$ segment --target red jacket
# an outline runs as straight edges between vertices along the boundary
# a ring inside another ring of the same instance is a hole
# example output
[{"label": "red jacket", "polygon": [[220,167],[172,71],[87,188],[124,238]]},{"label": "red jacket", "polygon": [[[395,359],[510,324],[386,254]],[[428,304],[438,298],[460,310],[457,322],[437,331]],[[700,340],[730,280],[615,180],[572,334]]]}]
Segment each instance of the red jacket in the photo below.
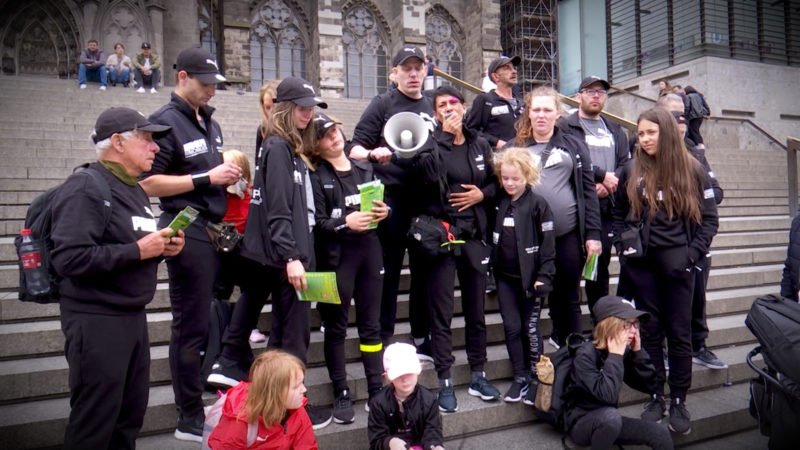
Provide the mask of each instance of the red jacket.
[{"label": "red jacket", "polygon": [[222,221],[228,222],[232,222],[239,233],[244,233],[248,214],[251,197],[250,193],[251,187],[249,187],[244,193],[244,198],[239,198],[237,195],[226,193],[227,201],[227,211]]},{"label": "red jacket", "polygon": [[[237,418],[246,401],[249,382],[242,382],[228,390],[226,400],[223,406],[222,415],[219,422],[209,436],[208,444],[211,449],[218,450],[251,449],[267,450],[290,449],[305,450],[318,448],[310,420],[304,408],[289,411],[289,415],[285,422],[266,427],[259,419],[256,441],[250,446],[246,446],[247,423]],[[307,405],[307,400],[303,400],[303,406]]]}]

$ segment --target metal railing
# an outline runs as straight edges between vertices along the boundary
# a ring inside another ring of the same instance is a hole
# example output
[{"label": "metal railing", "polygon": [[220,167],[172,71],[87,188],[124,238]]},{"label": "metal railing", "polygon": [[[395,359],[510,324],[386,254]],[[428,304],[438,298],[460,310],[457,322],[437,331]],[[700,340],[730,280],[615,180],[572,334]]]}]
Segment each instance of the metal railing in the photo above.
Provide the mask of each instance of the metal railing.
[{"label": "metal railing", "polygon": [[800,139],[792,137],[787,137],[787,143],[786,147],[787,155],[788,185],[788,190],[789,214],[793,218],[798,214],[798,179],[797,172],[798,168],[797,163],[797,153],[800,148]]}]

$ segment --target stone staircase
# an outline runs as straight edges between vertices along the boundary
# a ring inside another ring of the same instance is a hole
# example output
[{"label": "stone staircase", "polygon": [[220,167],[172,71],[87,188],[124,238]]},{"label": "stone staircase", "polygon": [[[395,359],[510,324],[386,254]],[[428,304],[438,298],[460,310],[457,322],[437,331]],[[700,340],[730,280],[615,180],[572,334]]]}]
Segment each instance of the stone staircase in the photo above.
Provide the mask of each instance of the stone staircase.
[{"label": "stone staircase", "polygon": [[[108,106],[130,106],[148,114],[169,100],[167,89],[157,94],[139,94],[119,88],[79,91],[74,81],[0,76],[0,202],[0,433],[0,448],[36,448],[60,445],[69,411],[67,371],[57,305],[24,304],[16,300],[18,275],[12,237],[19,232],[28,203],[43,190],[60,183],[71,171],[72,167],[95,157],[88,138],[97,115]],[[788,238],[787,187],[784,154],[765,145],[741,149],[736,137],[745,132],[733,126],[720,125],[715,134],[725,134],[725,147],[709,149],[708,157],[725,191],[718,236],[713,243],[713,264],[708,287],[709,345],[731,368],[719,372],[693,365],[693,385],[686,402],[693,417],[693,432],[688,436],[675,436],[676,444],[687,445],[750,429],[756,425],[747,412],[747,380],[753,375],[743,360],[755,341],[742,322],[754,297],[777,291]],[[466,394],[469,373],[464,348],[464,326],[458,300],[452,327],[456,361],[452,372],[460,407],[459,412],[442,417],[448,448],[522,447],[560,448],[560,435],[536,420],[529,408],[521,404],[487,403]],[[197,448],[171,438],[176,418],[166,352],[171,321],[164,264],[159,269],[159,284],[153,301],[147,307],[152,362],[149,403],[139,448]],[[345,347],[350,386],[356,403],[356,421],[349,425],[332,424],[316,433],[322,449],[367,448],[365,401],[366,383],[359,357],[356,328],[349,328]],[[219,109],[215,116],[222,125],[225,149],[237,148],[253,156],[254,131],[260,119],[257,94],[219,91],[211,104]],[[486,305],[488,352],[487,375],[503,393],[510,382],[511,371],[503,340],[502,323],[495,296],[488,295]],[[307,379],[308,397],[315,404],[330,404],[333,399],[324,363],[318,313],[313,308]],[[328,112],[342,120],[349,135],[367,102],[333,98]],[[644,396],[625,387],[621,399],[628,416],[638,416]],[[397,339],[409,338],[407,294],[399,298]],[[437,385],[432,365],[427,362],[420,381],[429,388]],[[268,304],[262,312],[258,328],[268,331],[271,312]],[[545,309],[542,322],[543,334],[548,336],[552,324]],[[400,289],[407,293],[409,278],[405,270]],[[584,329],[590,329],[587,308],[583,308]],[[615,257],[610,268],[614,277],[620,269]],[[209,392],[208,403],[216,397]],[[613,291],[618,280],[611,281]]]}]

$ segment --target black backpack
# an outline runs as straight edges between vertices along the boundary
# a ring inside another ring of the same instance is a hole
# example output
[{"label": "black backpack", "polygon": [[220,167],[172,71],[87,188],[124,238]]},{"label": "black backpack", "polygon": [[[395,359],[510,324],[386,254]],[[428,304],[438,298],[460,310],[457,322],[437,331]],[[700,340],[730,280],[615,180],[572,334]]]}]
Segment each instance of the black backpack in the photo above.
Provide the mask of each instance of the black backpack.
[{"label": "black backpack", "polygon": [[[26,289],[26,280],[20,256],[20,247],[22,243],[22,238],[19,234],[14,241],[18,256],[19,284],[18,297],[20,301],[45,304],[50,303],[56,303],[60,300],[59,285],[61,279],[52,266],[50,254],[53,248],[53,243],[51,237],[52,215],[52,203],[61,185],[49,189],[32,201],[26,213],[25,228],[32,229],[32,237],[34,241],[38,241],[41,249],[41,256],[42,266],[47,269],[50,287],[48,294],[37,295],[33,294]],[[77,167],[73,171],[93,178],[103,199],[105,225],[107,226],[111,216],[111,195],[110,188],[107,182],[99,172],[89,167],[89,162]]]},{"label": "black backpack", "polygon": [[773,295],[766,295],[755,300],[745,320],[745,324],[757,339],[763,349],[762,353],[769,368],[781,374],[791,380],[796,384],[800,384],[800,305],[795,301]]},{"label": "black backpack", "polygon": [[566,405],[569,400],[569,387],[574,382],[572,375],[575,354],[578,347],[587,341],[581,334],[571,334],[567,339],[567,343],[563,345],[550,357],[554,370],[554,380],[552,386],[552,398],[550,407],[546,412],[534,407],[534,414],[541,420],[545,421],[559,431],[567,433],[565,419]]}]

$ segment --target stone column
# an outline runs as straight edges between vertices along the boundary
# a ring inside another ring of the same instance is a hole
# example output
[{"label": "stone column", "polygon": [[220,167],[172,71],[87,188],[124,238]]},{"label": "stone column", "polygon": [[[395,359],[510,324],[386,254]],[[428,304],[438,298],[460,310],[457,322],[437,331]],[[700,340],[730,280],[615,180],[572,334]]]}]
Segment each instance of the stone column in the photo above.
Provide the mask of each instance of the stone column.
[{"label": "stone column", "polygon": [[319,2],[318,19],[316,28],[318,40],[310,50],[319,49],[318,72],[320,95],[330,98],[340,98],[344,96],[344,71],[343,67],[345,62],[342,40],[343,31],[342,26],[342,2],[338,0]]},{"label": "stone column", "polygon": [[[164,7],[156,2],[151,2],[147,7],[147,11],[149,16],[152,35],[150,39],[151,48],[158,49],[157,51],[163,51],[164,47],[164,30],[163,23]],[[161,53],[162,60],[161,77],[160,81],[162,86],[175,84],[173,83],[174,76],[167,77],[167,62],[164,58],[164,54]],[[169,64],[170,69],[171,71],[171,64]],[[138,48],[136,51],[139,52]]]},{"label": "stone column", "polygon": [[162,22],[163,34],[163,45],[159,52],[162,62],[164,85],[175,85],[175,72],[173,66],[180,51],[191,46],[199,45],[198,5],[196,0],[160,0],[164,7]]},{"label": "stone column", "polygon": [[223,32],[225,44],[225,75],[229,82],[237,88],[246,89],[250,82],[250,47],[249,43],[250,33],[250,7],[249,2],[242,0],[226,0],[223,14],[224,26]]},{"label": "stone column", "polygon": [[83,17],[82,40],[79,44],[80,44],[79,52],[86,48],[88,40],[92,39],[99,40],[100,37],[94,35],[99,31],[95,29],[95,23],[98,9],[98,5],[96,1],[87,1],[83,3],[82,8]]}]

